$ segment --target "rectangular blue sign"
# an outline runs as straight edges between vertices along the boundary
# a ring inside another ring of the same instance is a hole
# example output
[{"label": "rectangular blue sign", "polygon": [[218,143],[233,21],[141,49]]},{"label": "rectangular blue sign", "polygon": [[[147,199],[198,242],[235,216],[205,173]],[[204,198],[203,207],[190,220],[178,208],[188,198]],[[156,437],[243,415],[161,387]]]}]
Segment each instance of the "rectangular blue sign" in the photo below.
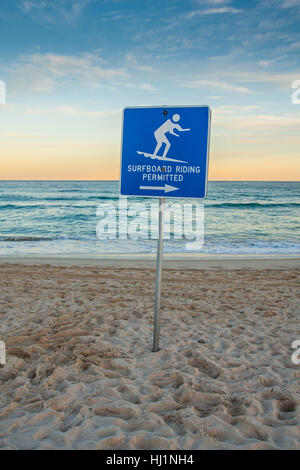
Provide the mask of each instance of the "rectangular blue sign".
[{"label": "rectangular blue sign", "polygon": [[165,107],[145,107],[125,108],[123,112],[123,129],[121,159],[121,178],[120,194],[130,196],[172,197],[187,198],[202,198],[206,197],[209,145],[211,113],[209,106],[169,106]]}]

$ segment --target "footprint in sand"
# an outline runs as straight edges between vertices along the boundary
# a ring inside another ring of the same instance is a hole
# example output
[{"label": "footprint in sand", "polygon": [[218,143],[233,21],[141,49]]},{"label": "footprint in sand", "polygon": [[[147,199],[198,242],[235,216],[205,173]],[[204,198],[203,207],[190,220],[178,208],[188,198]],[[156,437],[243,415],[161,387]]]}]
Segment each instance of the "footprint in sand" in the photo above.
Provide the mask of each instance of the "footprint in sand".
[{"label": "footprint in sand", "polygon": [[291,420],[295,418],[296,403],[293,398],[281,398],[276,401],[277,413],[278,420],[279,419],[283,421],[290,420]]},{"label": "footprint in sand", "polygon": [[198,356],[199,357],[193,357],[188,360],[188,364],[197,369],[204,374],[212,378],[213,379],[217,379],[220,375],[220,371],[218,366],[214,362],[202,357]]}]

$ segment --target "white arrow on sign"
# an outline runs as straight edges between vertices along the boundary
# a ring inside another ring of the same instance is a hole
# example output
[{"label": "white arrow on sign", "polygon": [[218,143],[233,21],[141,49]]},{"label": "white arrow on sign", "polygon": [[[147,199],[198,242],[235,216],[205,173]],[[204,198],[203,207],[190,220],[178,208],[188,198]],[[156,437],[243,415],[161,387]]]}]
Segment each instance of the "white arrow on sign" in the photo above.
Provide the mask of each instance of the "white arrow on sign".
[{"label": "white arrow on sign", "polygon": [[157,190],[164,191],[166,193],[180,189],[173,186],[165,184],[165,186],[140,186],[140,189],[147,190]]}]

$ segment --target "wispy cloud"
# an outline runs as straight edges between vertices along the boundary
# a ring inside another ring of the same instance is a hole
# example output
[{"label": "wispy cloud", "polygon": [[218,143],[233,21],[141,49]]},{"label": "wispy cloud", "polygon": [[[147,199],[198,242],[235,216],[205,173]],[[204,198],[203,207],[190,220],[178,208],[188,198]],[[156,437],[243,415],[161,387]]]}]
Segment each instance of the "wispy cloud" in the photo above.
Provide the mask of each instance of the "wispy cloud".
[{"label": "wispy cloud", "polygon": [[90,53],[86,53],[76,56],[47,53],[45,54],[35,54],[21,57],[20,60],[9,68],[11,75],[11,89],[16,90],[39,92],[48,92],[59,86],[66,84],[71,81],[77,81],[83,85],[87,85],[97,87],[109,80],[113,78],[125,78],[129,76],[124,69],[116,68],[105,68],[103,59],[96,54]]},{"label": "wispy cloud", "polygon": [[280,46],[278,49],[283,52],[287,53],[291,52],[292,53],[296,51],[300,50],[300,40],[296,40],[291,42],[287,45]]},{"label": "wispy cloud", "polygon": [[214,108],[214,116],[216,115],[218,116],[233,115],[241,113],[245,113],[253,111],[258,111],[256,110],[261,109],[261,106],[255,105],[225,105],[223,106],[219,106]]},{"label": "wispy cloud", "polygon": [[8,131],[7,132],[3,131],[5,132],[0,132],[0,135],[4,137],[33,137],[38,135],[38,134],[30,132],[26,132]]},{"label": "wispy cloud", "polygon": [[286,87],[290,87],[292,81],[300,77],[300,70],[288,73],[270,73],[264,72],[266,73],[252,72],[225,72],[224,75],[225,76],[234,78],[240,82],[245,83],[272,83]]},{"label": "wispy cloud", "polygon": [[216,116],[214,121],[218,129],[220,128],[224,129],[237,130],[253,131],[253,130],[264,133],[267,131],[276,133],[279,131],[291,132],[292,133],[296,131],[300,128],[300,117],[295,115],[291,116],[286,116],[266,114],[257,114],[249,116],[235,116],[230,118],[230,120],[224,116]]},{"label": "wispy cloud", "polygon": [[102,23],[109,22],[127,22],[135,19],[137,13],[134,9],[130,9],[130,11],[126,10],[114,10],[107,12],[103,13],[102,11],[101,15],[96,17],[97,22],[104,22]]},{"label": "wispy cloud", "polygon": [[127,67],[132,68],[133,68],[140,71],[153,73],[156,71],[155,70],[151,65],[145,64],[141,64],[137,57],[134,54],[128,53],[125,56],[125,63]]},{"label": "wispy cloud", "polygon": [[151,84],[145,83],[143,83],[139,85],[139,88],[146,91],[150,91],[154,92],[158,90],[153,86]]},{"label": "wispy cloud", "polygon": [[20,7],[22,11],[30,16],[32,20],[39,22],[54,23],[66,22],[72,24],[76,22],[84,8],[94,0],[25,0],[21,0]]},{"label": "wispy cloud", "polygon": [[234,84],[232,84],[225,82],[210,80],[205,80],[201,79],[199,80],[191,81],[191,82],[183,84],[182,86],[186,87],[195,88],[210,88],[227,91],[242,94],[257,94],[258,92],[252,90],[246,87]]},{"label": "wispy cloud", "polygon": [[[205,0],[206,3],[209,4],[215,5],[228,4],[232,2],[232,0]],[[198,0],[199,3],[203,3],[203,0]]]},{"label": "wispy cloud", "polygon": [[282,2],[281,3],[281,7],[284,8],[300,7],[300,0],[286,0]]},{"label": "wispy cloud", "polygon": [[276,57],[272,59],[267,59],[261,60],[257,63],[261,66],[264,67],[268,67],[285,58],[287,57],[285,56],[279,56],[281,57]]},{"label": "wispy cloud", "polygon": [[[214,5],[221,4],[227,4],[231,2],[231,0],[206,0],[206,3],[211,4],[216,4]],[[199,0],[199,3],[203,2],[203,0]]]},{"label": "wispy cloud", "polygon": [[205,3],[209,5],[222,5],[226,4],[227,5],[231,3],[233,1],[231,0],[196,0],[199,5],[203,5],[203,3]]},{"label": "wispy cloud", "polygon": [[223,6],[225,7],[213,8],[197,10],[193,10],[186,14],[186,18],[190,19],[191,18],[202,16],[217,14],[223,14],[227,13],[236,14],[241,12],[242,10],[233,7],[227,6]]},{"label": "wispy cloud", "polygon": [[62,106],[51,108],[31,108],[26,111],[26,114],[44,116],[54,115],[58,115],[79,118],[106,118],[104,119],[110,118],[117,117],[121,116],[121,110],[106,110],[98,111],[84,110],[75,106],[63,105]]}]

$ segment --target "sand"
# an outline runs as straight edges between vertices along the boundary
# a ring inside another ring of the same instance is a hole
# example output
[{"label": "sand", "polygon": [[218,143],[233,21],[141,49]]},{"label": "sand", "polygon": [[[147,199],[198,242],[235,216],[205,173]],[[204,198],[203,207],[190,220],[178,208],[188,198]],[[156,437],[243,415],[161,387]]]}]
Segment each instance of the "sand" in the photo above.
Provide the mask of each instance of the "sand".
[{"label": "sand", "polygon": [[288,260],[273,263],[273,270],[258,259],[253,267],[228,262],[219,267],[202,264],[201,268],[180,263],[164,271],[162,295],[161,350],[157,353],[151,353],[155,270],[137,266],[137,260],[129,261],[122,267],[105,265],[73,266],[70,260],[63,267],[58,261],[44,264],[37,260],[8,265],[3,258],[0,267],[0,338],[6,342],[7,364],[0,367],[0,449],[295,449],[300,447],[300,366],[292,363],[292,342],[300,337],[299,304],[299,286],[300,268]]}]

